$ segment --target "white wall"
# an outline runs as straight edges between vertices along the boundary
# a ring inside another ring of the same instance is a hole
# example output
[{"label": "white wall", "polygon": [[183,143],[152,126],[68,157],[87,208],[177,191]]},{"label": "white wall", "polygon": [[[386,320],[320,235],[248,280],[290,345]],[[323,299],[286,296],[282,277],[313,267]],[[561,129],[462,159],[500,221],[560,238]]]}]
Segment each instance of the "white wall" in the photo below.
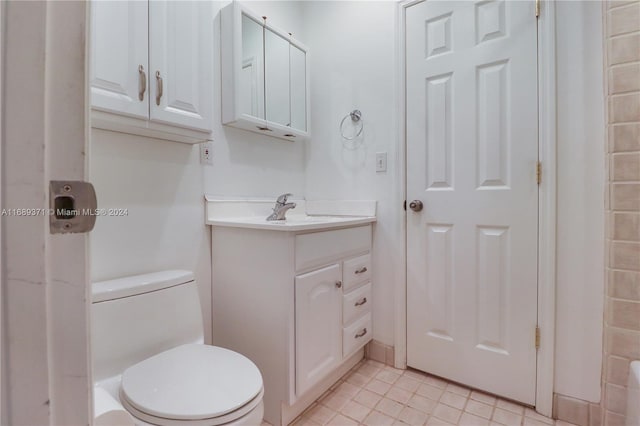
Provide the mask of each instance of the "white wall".
[{"label": "white wall", "polygon": [[[306,24],[305,42],[311,49],[311,116],[312,136],[307,153],[306,185],[307,199],[378,199],[378,218],[374,235],[374,287],[373,326],[375,339],[389,345],[394,344],[394,285],[397,268],[401,267],[402,227],[402,198],[398,173],[400,162],[396,130],[395,81],[396,62],[395,33],[396,2],[335,2],[313,1],[304,3],[304,16]],[[342,118],[355,108],[361,109],[365,128],[361,145],[354,148],[350,143],[344,145],[338,127]],[[375,152],[388,152],[388,170],[384,173],[375,173]]]},{"label": "white wall", "polygon": [[557,139],[558,143],[557,234],[557,316],[556,341],[555,392],[593,402],[599,402],[601,374],[604,282],[604,194],[605,172],[604,101],[602,43],[602,6],[600,2],[582,1],[560,1],[556,3],[557,19],[557,60],[558,120]]},{"label": "white wall", "polygon": [[203,173],[199,161],[199,146],[190,145],[101,130],[93,128],[91,144],[91,180],[97,192],[99,208],[128,208],[128,215],[123,217],[102,216],[97,218],[96,225],[91,235],[91,278],[96,281],[168,269],[185,269],[194,271],[199,286],[205,324],[205,336],[210,342],[211,326],[211,286],[210,235],[204,221]]},{"label": "white wall", "polygon": [[[214,68],[214,99],[218,100],[214,103],[213,156],[214,165],[204,167],[204,189],[207,194],[228,197],[240,196],[245,197],[273,197],[286,192],[294,193],[296,197],[304,197],[305,173],[305,143],[287,141],[221,125],[221,83],[219,62],[220,52],[220,19],[219,10],[230,2],[214,2],[214,56],[216,60]],[[249,1],[244,4],[260,16],[266,16],[272,24],[289,32],[304,42],[303,30],[305,26],[302,16],[301,2],[292,1]]]}]

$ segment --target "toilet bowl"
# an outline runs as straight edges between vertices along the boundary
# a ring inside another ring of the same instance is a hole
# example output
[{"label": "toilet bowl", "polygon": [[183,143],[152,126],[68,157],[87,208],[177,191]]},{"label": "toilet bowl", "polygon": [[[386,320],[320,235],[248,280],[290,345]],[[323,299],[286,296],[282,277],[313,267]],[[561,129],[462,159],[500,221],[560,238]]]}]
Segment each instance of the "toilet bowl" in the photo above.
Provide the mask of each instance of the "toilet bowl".
[{"label": "toilet bowl", "polygon": [[190,271],[173,270],[93,283],[92,326],[92,347],[96,385],[108,391],[140,425],[181,426],[258,425],[262,422],[264,389],[260,371],[252,361],[237,352],[203,343],[203,327],[197,286]]}]

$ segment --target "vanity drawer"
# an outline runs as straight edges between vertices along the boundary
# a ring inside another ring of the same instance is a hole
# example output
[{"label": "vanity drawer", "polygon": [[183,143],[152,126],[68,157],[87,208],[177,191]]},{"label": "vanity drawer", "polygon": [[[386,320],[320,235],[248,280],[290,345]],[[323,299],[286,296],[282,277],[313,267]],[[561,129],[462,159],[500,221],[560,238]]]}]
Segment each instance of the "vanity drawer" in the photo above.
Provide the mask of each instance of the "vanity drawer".
[{"label": "vanity drawer", "polygon": [[371,258],[369,253],[346,261],[344,262],[343,271],[344,290],[347,291],[360,283],[370,280],[371,274]]},{"label": "vanity drawer", "polygon": [[314,267],[326,265],[346,257],[369,251],[371,246],[371,225],[306,234],[296,235],[295,240],[295,267],[296,271],[307,270]]},{"label": "vanity drawer", "polygon": [[366,313],[371,312],[372,294],[372,287],[371,283],[367,283],[367,284],[348,293],[343,296],[343,324],[346,325],[350,323],[355,319]]},{"label": "vanity drawer", "polygon": [[370,341],[372,337],[372,318],[371,313],[368,313],[353,324],[343,329],[343,358],[347,357]]}]

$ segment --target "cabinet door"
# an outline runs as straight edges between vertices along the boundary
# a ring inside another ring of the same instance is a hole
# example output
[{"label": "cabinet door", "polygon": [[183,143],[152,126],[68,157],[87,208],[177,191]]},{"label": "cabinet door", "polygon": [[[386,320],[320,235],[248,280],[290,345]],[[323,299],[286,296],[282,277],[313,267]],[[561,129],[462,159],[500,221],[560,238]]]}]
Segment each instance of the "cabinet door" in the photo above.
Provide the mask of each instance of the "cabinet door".
[{"label": "cabinet door", "polygon": [[145,119],[149,117],[149,108],[147,86],[145,79],[148,75],[148,2],[122,2],[94,1],[91,5],[91,48],[90,71],[91,103],[93,108]]},{"label": "cabinet door", "polygon": [[290,76],[289,53],[289,41],[277,33],[265,27],[264,38],[265,66],[265,85],[266,117],[267,121],[289,127],[291,126],[290,96]]},{"label": "cabinet door", "polygon": [[213,57],[213,22],[211,2],[203,1],[150,1],[149,6],[149,40],[150,96],[150,118],[154,121],[207,131],[211,131],[212,123],[213,92],[212,87]]},{"label": "cabinet door", "polygon": [[337,264],[302,275],[297,276],[295,282],[296,360],[296,394],[300,395],[332,371],[342,361],[342,320],[341,316],[342,304],[342,290],[335,284],[341,280],[341,266]]}]

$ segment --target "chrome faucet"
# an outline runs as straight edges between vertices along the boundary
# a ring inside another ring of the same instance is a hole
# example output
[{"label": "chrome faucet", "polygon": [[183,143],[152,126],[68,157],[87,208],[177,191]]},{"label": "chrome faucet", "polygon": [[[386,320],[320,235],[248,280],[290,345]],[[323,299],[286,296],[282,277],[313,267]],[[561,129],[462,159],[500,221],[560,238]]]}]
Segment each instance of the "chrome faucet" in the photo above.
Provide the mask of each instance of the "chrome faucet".
[{"label": "chrome faucet", "polygon": [[265,220],[269,221],[273,221],[286,220],[285,215],[288,210],[296,207],[296,203],[287,203],[287,198],[293,194],[288,193],[279,196],[276,201],[275,207],[273,209],[273,213]]}]

